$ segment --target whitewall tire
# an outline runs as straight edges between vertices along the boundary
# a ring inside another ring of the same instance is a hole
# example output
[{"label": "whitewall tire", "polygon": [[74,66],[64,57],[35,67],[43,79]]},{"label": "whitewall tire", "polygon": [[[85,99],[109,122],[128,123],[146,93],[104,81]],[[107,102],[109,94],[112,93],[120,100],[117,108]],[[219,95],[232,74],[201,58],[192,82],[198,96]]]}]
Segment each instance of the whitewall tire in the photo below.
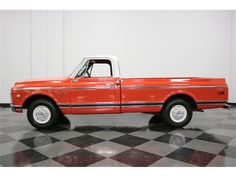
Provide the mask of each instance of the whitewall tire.
[{"label": "whitewall tire", "polygon": [[162,117],[165,122],[171,126],[174,127],[178,128],[179,127],[183,127],[188,124],[191,120],[192,116],[192,108],[189,103],[184,100],[180,99],[176,99],[169,101],[163,108],[162,113]]},{"label": "whitewall tire", "polygon": [[59,117],[59,112],[56,106],[51,101],[44,99],[39,99],[31,103],[31,104],[28,109],[27,114],[28,119],[31,125],[35,127],[36,128],[42,129],[43,128],[49,128],[57,124]]}]

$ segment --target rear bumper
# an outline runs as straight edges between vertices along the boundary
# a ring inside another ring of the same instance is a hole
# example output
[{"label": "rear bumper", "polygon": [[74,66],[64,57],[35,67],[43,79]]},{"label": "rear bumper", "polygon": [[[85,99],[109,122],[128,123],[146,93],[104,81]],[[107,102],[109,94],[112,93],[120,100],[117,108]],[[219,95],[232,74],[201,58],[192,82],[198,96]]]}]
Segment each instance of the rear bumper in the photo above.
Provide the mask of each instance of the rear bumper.
[{"label": "rear bumper", "polygon": [[230,109],[232,106],[226,103],[223,108],[226,109]]},{"label": "rear bumper", "polygon": [[12,104],[10,104],[10,107],[13,112],[15,112],[22,113],[23,111],[22,107],[20,106],[15,106]]}]

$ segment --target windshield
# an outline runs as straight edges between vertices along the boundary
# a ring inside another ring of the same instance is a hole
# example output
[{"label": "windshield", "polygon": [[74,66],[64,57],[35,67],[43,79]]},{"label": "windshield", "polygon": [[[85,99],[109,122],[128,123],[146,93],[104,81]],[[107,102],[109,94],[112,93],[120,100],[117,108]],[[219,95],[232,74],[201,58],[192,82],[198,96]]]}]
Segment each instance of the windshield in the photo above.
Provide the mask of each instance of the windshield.
[{"label": "windshield", "polygon": [[81,68],[83,71],[82,67],[86,65],[85,64],[86,60],[84,59],[80,62],[79,66],[78,64],[77,66],[69,76],[70,77],[75,77],[80,70],[81,73]]}]

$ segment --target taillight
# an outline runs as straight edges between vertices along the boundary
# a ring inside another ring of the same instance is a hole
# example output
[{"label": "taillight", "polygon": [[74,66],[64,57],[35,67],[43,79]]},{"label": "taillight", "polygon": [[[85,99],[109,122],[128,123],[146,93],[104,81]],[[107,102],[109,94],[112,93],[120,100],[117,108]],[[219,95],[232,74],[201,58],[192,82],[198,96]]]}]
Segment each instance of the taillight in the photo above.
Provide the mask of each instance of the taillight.
[{"label": "taillight", "polygon": [[218,95],[224,95],[225,93],[225,91],[218,91]]}]

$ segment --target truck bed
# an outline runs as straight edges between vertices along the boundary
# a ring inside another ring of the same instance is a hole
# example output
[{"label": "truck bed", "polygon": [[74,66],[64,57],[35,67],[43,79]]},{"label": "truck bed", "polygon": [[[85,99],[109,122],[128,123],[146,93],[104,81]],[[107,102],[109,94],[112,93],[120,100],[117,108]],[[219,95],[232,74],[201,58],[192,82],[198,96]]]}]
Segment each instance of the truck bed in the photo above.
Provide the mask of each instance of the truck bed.
[{"label": "truck bed", "polygon": [[[179,95],[183,95],[193,99],[196,104],[196,109],[200,110],[205,109],[221,107],[227,102],[228,96],[228,89],[224,78],[214,78],[192,77],[170,77],[168,78],[123,78],[121,82],[121,101],[124,105],[132,100],[135,104],[136,103],[151,105],[153,102],[153,106],[145,106],[139,108],[144,112],[151,112],[158,109],[160,111],[165,102],[173,96]],[[131,112],[137,109],[134,107],[126,107],[122,107],[122,112]]]}]

